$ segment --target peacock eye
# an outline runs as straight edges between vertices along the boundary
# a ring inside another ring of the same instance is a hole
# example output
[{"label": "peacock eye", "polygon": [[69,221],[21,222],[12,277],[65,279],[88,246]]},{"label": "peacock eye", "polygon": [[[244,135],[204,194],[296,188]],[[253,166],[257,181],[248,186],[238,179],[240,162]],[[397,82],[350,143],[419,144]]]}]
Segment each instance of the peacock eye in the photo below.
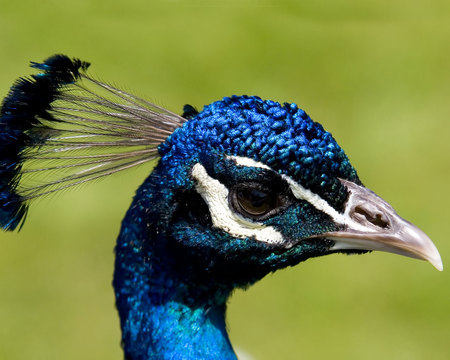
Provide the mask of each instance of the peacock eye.
[{"label": "peacock eye", "polygon": [[240,184],[232,190],[230,199],[234,208],[243,215],[250,218],[257,219],[269,214],[282,205],[281,197],[274,191],[272,191],[263,187],[258,184]]}]

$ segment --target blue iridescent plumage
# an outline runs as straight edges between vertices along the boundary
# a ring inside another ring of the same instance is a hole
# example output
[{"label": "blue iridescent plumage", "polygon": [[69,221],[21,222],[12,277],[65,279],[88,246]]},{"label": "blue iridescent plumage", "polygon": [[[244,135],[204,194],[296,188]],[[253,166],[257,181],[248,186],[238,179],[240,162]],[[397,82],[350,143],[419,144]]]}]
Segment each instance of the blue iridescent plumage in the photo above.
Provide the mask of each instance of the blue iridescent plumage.
[{"label": "blue iridescent plumage", "polygon": [[47,138],[50,129],[42,123],[40,119],[54,120],[49,111],[50,105],[57,97],[62,86],[76,81],[80,77],[79,70],[85,71],[89,67],[89,63],[73,60],[61,55],[58,55],[48,59],[44,64],[32,63],[32,67],[46,71],[36,75],[32,75],[30,79],[22,78],[16,82],[3,102],[0,114],[0,200],[0,223],[5,230],[14,230],[24,219],[27,212],[27,207],[21,195],[17,193],[16,188],[20,180],[20,174],[26,149],[42,142]]},{"label": "blue iridescent plumage", "polygon": [[337,179],[338,177],[359,182],[356,172],[344,152],[329,133],[318,123],[314,122],[306,113],[295,104],[286,103],[282,105],[273,101],[264,101],[255,96],[232,96],[206,106],[202,112],[173,133],[160,148],[163,161],[167,161],[167,167],[176,157],[190,159],[197,153],[204,153],[212,150],[231,155],[246,156],[266,164],[275,170],[301,181],[304,186],[320,194],[336,207],[341,210],[345,196],[345,189]]},{"label": "blue iridescent plumage", "polygon": [[417,228],[400,218],[387,203],[363,186],[344,152],[331,135],[294,104],[281,104],[251,96],[232,96],[208,105],[200,112],[186,104],[182,117],[86,75],[88,63],[58,55],[32,66],[43,72],[28,79],[20,79],[12,88],[2,107],[0,125],[0,225],[6,230],[14,230],[24,218],[29,200],[151,161],[158,160],[156,167],[140,187],[123,221],[117,242],[114,278],[113,282],[122,331],[122,344],[127,360],[168,359],[236,359],[225,326],[226,304],[233,290],[247,287],[271,272],[314,257],[334,253],[362,253],[373,250],[384,250],[427,260],[442,270],[439,254],[429,238]]}]

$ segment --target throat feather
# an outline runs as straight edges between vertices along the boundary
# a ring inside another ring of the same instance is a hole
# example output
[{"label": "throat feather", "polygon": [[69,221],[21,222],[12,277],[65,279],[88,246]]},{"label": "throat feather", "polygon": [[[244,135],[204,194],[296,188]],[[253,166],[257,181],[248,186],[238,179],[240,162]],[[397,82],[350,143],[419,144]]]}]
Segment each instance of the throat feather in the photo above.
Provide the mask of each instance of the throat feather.
[{"label": "throat feather", "polygon": [[142,221],[144,214],[148,217],[148,209],[157,209],[157,206],[150,207],[146,202],[158,203],[159,191],[147,197],[143,204],[143,196],[137,196],[123,222],[116,248],[116,265],[113,283],[116,295],[116,302],[120,317],[122,332],[122,343],[127,360],[178,359],[226,359],[235,360],[236,358],[225,329],[225,304],[230,291],[211,288],[206,284],[189,279],[188,272],[183,273],[177,267],[177,259],[174,255],[167,235],[156,228],[156,223]]}]

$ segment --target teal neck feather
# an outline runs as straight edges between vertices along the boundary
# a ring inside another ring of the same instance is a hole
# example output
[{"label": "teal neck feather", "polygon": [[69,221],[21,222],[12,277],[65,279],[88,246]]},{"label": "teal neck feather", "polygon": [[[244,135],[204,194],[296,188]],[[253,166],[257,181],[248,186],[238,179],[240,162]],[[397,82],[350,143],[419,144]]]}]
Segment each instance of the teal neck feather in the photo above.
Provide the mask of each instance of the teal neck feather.
[{"label": "teal neck feather", "polygon": [[[122,330],[122,341],[126,360],[174,359],[236,359],[225,328],[226,302],[232,290],[210,282],[201,276],[194,276],[192,269],[186,271],[182,259],[184,254],[177,254],[173,241],[167,238],[168,234],[161,225],[163,219],[170,222],[169,217],[164,215],[173,212],[169,203],[173,203],[173,192],[157,190],[151,185],[152,175],[140,189],[123,222],[116,249],[116,267],[114,279],[114,285]],[[151,209],[157,209],[158,213],[151,214]],[[155,191],[148,191],[149,187]]]}]

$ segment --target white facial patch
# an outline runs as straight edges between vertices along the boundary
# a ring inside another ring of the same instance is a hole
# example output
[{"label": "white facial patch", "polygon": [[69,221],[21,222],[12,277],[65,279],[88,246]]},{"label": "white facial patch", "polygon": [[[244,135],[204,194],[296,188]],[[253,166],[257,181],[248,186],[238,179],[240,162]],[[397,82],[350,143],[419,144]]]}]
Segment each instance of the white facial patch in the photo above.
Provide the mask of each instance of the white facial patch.
[{"label": "white facial patch", "polygon": [[[209,176],[205,169],[201,164],[198,163],[193,166],[192,175],[196,180],[196,189],[208,205],[212,220],[214,226],[223,230],[235,237],[241,238],[254,237],[256,240],[273,244],[278,244],[284,242],[282,234],[274,228],[255,221],[250,220],[235,212],[230,208],[228,198],[229,192],[227,188],[217,180]],[[303,200],[308,202],[318,210],[330,216],[335,223],[345,226],[350,226],[354,229],[358,229],[367,231],[367,228],[356,222],[351,218],[347,211],[344,213],[340,213],[330,206],[327,201],[311,191],[305,188],[287,175],[279,174],[288,184],[293,195],[299,200]],[[226,156],[240,166],[259,168],[275,171],[265,164],[246,157],[234,156]],[[348,202],[351,202],[351,194]]]},{"label": "white facial patch", "polygon": [[207,204],[211,215],[212,221],[214,226],[227,232],[234,237],[243,238],[254,237],[256,240],[272,244],[279,244],[284,242],[282,234],[270,226],[244,218],[239,214],[235,213],[230,207],[228,199],[229,191],[222,183],[208,175],[207,171],[201,164],[197,163],[192,170],[192,175],[196,181],[196,190],[202,197]]}]

